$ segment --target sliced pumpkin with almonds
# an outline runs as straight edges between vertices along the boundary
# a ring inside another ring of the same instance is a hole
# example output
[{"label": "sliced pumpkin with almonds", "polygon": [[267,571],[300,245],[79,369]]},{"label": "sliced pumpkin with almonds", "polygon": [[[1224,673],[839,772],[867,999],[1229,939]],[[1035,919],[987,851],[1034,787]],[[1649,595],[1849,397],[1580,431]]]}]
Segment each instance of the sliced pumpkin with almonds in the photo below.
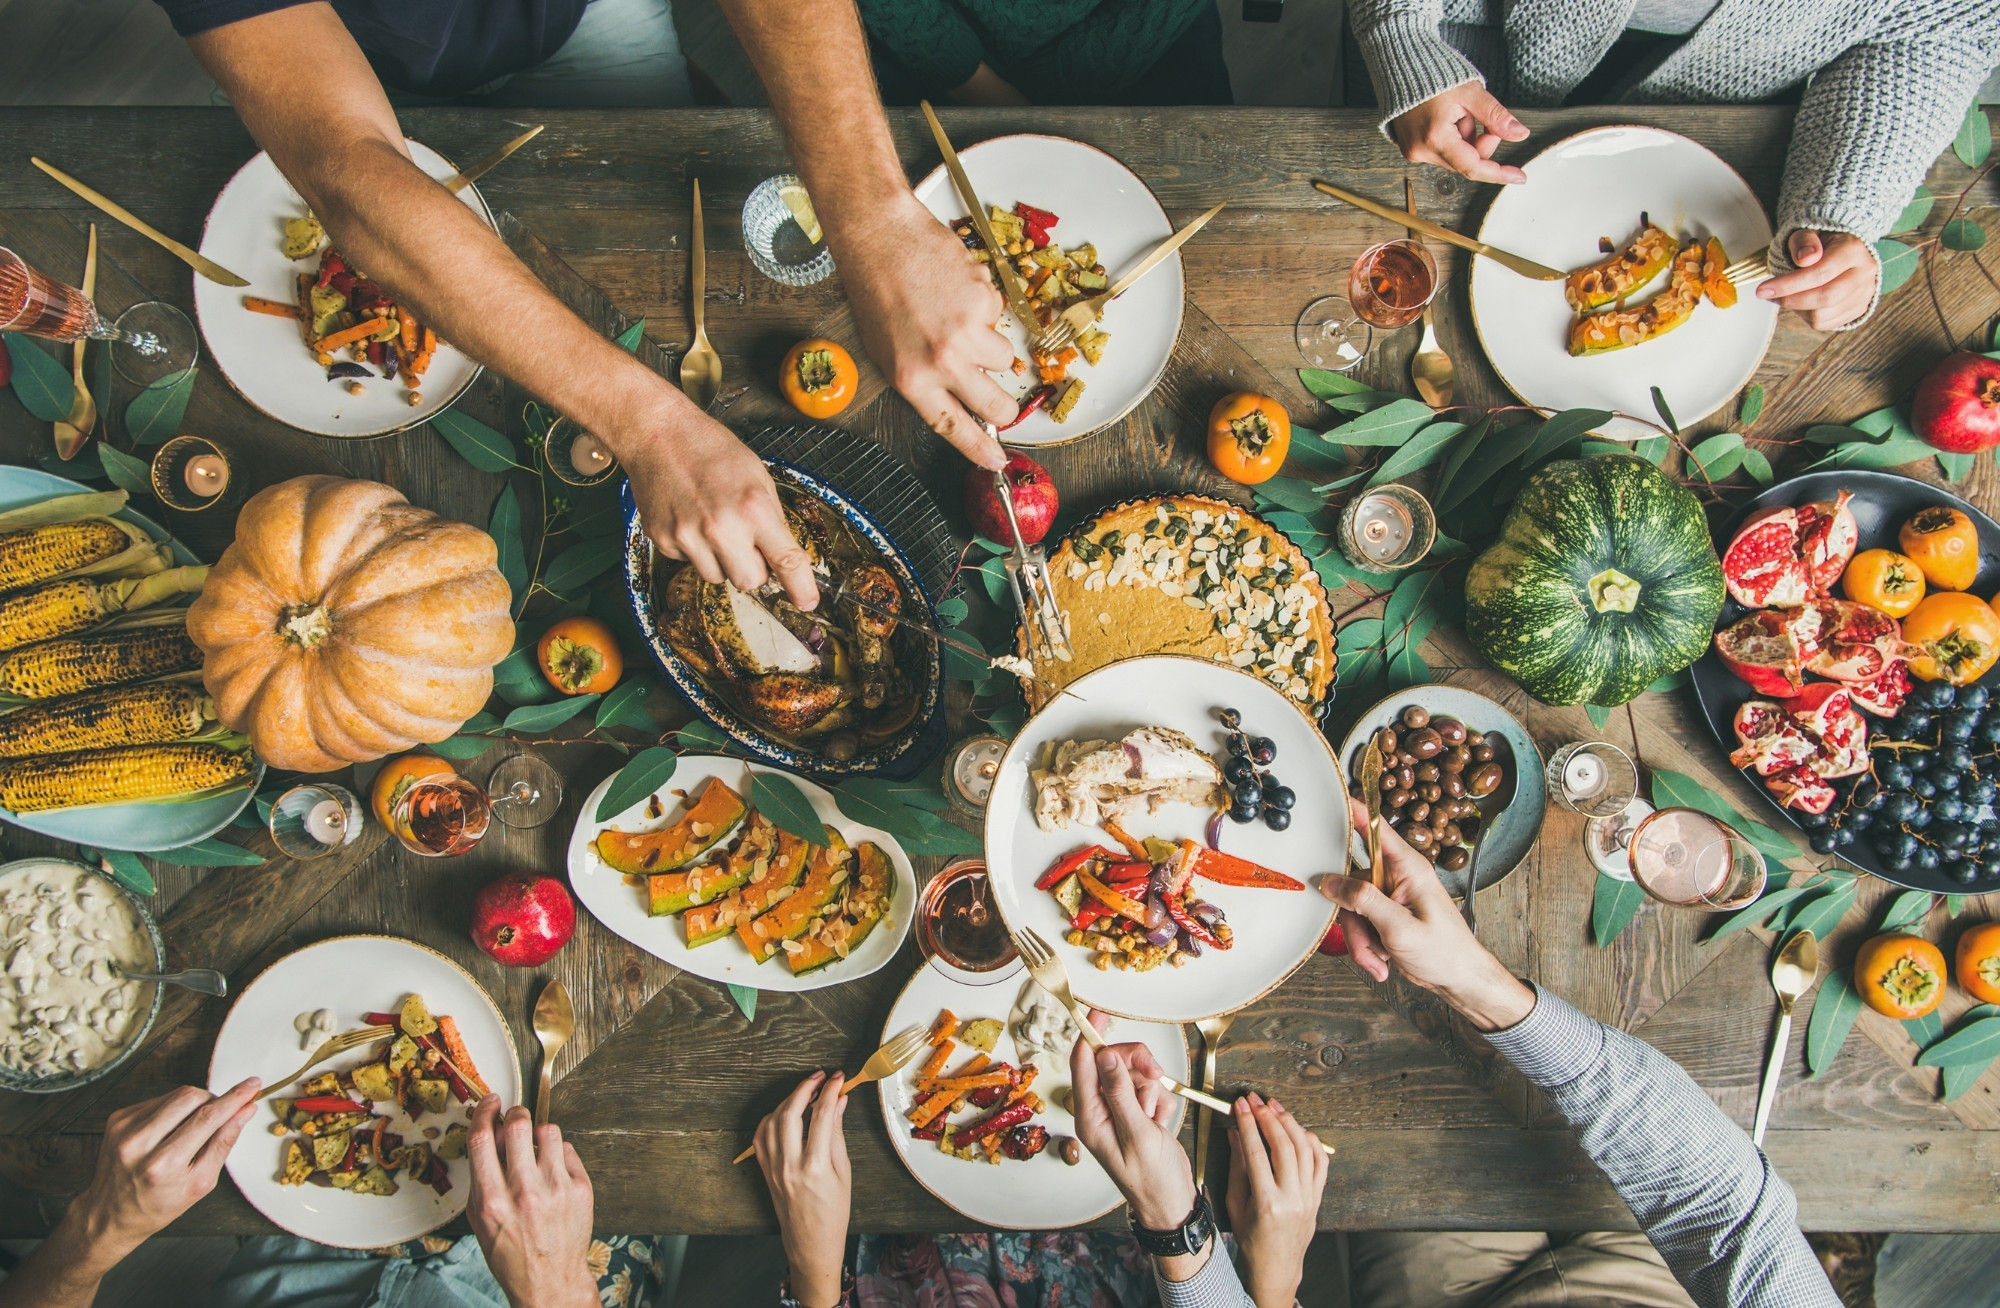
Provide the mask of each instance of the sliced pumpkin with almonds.
[{"label": "sliced pumpkin with almonds", "polygon": [[669,916],[716,900],[746,884],[757,872],[767,869],[777,833],[775,825],[752,809],[747,813],[737,845],[720,864],[703,863],[682,871],[649,874],[648,880],[648,913],[653,916]]},{"label": "sliced pumpkin with almonds", "polygon": [[607,830],[600,833],[593,843],[599,855],[615,870],[633,875],[672,871],[687,866],[732,834],[749,809],[742,797],[717,778],[710,778],[682,818],[662,831],[630,833]]},{"label": "sliced pumpkin with almonds", "polygon": [[810,929],[799,939],[783,946],[793,975],[803,975],[851,956],[884,919],[894,899],[895,868],[887,856],[877,845],[865,842],[855,849],[855,870],[832,912],[826,915],[817,931]]},{"label": "sliced pumpkin with almonds", "polygon": [[1712,236],[1706,241],[1702,269],[1703,289],[1708,299],[1720,308],[1727,309],[1735,306],[1738,299],[1738,287],[1726,277],[1728,260],[1719,238]]},{"label": "sliced pumpkin with almonds", "polygon": [[855,855],[837,830],[828,825],[824,830],[827,844],[813,848],[805,879],[795,891],[775,904],[769,911],[737,926],[737,935],[756,961],[762,964],[779,952],[784,942],[796,941],[828,905],[834,902],[851,875]]},{"label": "sliced pumpkin with almonds", "polygon": [[726,937],[740,925],[770,910],[797,886],[805,875],[814,846],[788,832],[779,831],[775,849],[760,871],[754,866],[748,882],[721,899],[688,909],[681,917],[684,936],[690,949]]}]

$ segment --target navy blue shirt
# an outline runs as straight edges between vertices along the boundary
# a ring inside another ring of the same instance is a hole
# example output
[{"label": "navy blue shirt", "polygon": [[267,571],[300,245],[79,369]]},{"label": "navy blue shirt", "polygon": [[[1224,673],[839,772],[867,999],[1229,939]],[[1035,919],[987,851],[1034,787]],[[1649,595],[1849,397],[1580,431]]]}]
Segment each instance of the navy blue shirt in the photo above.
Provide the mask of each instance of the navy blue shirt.
[{"label": "navy blue shirt", "polygon": [[[333,7],[388,89],[433,96],[461,95],[505,75],[526,70],[548,59],[564,44],[579,23],[587,0],[331,0]],[[183,38],[307,1],[302,0],[158,0]]]}]

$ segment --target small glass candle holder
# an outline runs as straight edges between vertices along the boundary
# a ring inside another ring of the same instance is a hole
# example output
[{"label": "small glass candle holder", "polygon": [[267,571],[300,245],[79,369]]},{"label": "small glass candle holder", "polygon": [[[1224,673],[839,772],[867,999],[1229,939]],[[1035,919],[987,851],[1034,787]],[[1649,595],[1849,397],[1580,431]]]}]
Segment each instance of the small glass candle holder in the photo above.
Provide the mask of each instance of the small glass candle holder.
[{"label": "small glass candle holder", "polygon": [[232,460],[222,447],[200,436],[180,434],[160,446],[150,465],[150,481],[155,495],[167,506],[181,512],[198,513],[226,504],[233,504],[241,498]]},{"label": "small glass candle holder", "polygon": [[1337,538],[1342,554],[1361,571],[1382,575],[1405,570],[1426,557],[1435,542],[1437,531],[1435,516],[1427,500],[1418,491],[1392,482],[1351,499],[1340,519]]},{"label": "small glass candle holder", "polygon": [[929,882],[920,896],[915,922],[920,951],[932,967],[946,976],[969,985],[986,985],[1002,981],[1021,969],[1013,940],[993,899],[985,862],[978,857],[952,861]]},{"label": "small glass candle holder", "polygon": [[814,229],[818,227],[799,176],[784,174],[765,179],[749,193],[742,212],[741,229],[746,250],[757,269],[770,279],[788,286],[807,286],[823,280],[834,272],[834,260],[822,236],[801,226],[799,205]]},{"label": "small glass candle holder", "polygon": [[599,485],[615,477],[620,472],[620,465],[606,443],[567,418],[557,418],[549,428],[543,448],[545,459],[551,472],[560,480],[572,486],[586,487]]},{"label": "small glass candle holder", "polygon": [[273,840],[281,852],[296,860],[305,861],[325,856],[357,840],[365,823],[359,799],[343,787],[328,783],[312,783],[295,786],[281,794],[271,805],[268,826]]},{"label": "small glass candle holder", "polygon": [[1605,741],[1578,741],[1563,745],[1551,756],[1546,772],[1547,790],[1563,808],[1589,818],[1608,818],[1622,813],[1638,793],[1638,773],[1636,763],[1620,748]]},{"label": "small glass candle holder", "polygon": [[998,735],[980,734],[957,741],[946,753],[942,768],[942,790],[954,809],[971,818],[983,818],[1008,742]]}]

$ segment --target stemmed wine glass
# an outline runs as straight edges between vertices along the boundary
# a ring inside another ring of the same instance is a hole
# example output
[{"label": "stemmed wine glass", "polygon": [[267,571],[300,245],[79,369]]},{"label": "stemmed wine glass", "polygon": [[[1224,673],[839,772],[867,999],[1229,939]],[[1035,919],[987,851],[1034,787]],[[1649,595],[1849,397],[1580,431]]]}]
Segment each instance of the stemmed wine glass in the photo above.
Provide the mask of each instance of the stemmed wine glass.
[{"label": "stemmed wine glass", "polygon": [[562,802],[563,788],[560,776],[552,766],[535,754],[523,751],[504,760],[490,774],[486,791],[495,817],[510,828],[525,829],[543,825],[555,816]]},{"label": "stemmed wine glass", "polygon": [[106,322],[90,298],[76,288],[43,274],[9,249],[0,246],[0,331],[13,331],[65,342],[94,339],[113,343],[113,364],[126,379],[143,386],[183,375],[195,365],[199,338],[188,318],[173,306],[155,300],[134,306],[114,322]]}]

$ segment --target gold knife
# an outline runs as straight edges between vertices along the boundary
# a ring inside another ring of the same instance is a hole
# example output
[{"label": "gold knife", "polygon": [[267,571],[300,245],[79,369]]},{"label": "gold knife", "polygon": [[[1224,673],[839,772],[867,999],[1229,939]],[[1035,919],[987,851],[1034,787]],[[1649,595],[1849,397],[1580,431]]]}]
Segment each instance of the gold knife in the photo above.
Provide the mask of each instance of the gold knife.
[{"label": "gold knife", "polygon": [[460,192],[542,132],[546,125],[537,125],[476,162],[464,168],[443,183],[445,189],[455,194]]},{"label": "gold knife", "polygon": [[1124,292],[1194,235],[1227,204],[1226,200],[1212,207],[1156,246],[1135,266],[1110,287],[1102,299],[1108,302]]},{"label": "gold knife", "polygon": [[1386,889],[1386,878],[1382,864],[1380,842],[1382,791],[1380,783],[1384,762],[1379,746],[1371,736],[1364,753],[1361,765],[1360,784],[1366,792],[1364,799],[1368,814],[1369,824],[1365,839],[1369,862],[1369,878],[1378,889]]},{"label": "gold knife", "polygon": [[1311,184],[1318,190],[1341,201],[1431,238],[1488,257],[1523,276],[1541,281],[1559,281],[1566,278],[1568,274],[1471,238],[1407,212],[1333,185],[1316,178]]},{"label": "gold knife", "polygon": [[1032,338],[1041,332],[1039,319],[1027,297],[1025,288],[1011,260],[995,237],[984,207],[965,173],[959,158],[928,101],[919,101],[949,173],[962,199],[969,207],[971,221],[992,258],[1000,278],[1007,306]]},{"label": "gold knife", "polygon": [[64,186],[111,217],[170,251],[203,276],[216,283],[233,287],[248,287],[248,281],[178,241],[171,238],[97,191],[37,157],[31,157],[31,163]]}]

